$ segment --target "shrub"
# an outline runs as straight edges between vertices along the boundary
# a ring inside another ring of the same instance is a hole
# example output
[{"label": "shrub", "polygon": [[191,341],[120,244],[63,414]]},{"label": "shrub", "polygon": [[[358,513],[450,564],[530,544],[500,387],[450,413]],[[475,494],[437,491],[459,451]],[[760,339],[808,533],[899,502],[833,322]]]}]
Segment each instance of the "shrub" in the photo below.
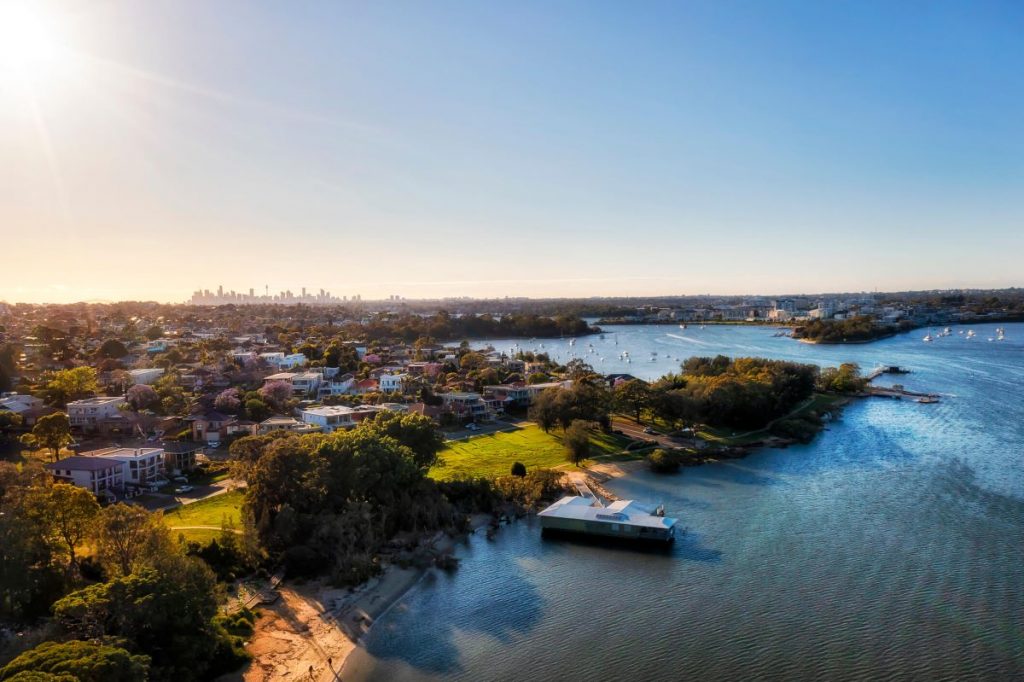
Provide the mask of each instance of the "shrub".
[{"label": "shrub", "polygon": [[511,476],[524,477],[527,475],[527,471],[526,467],[523,463],[517,461],[511,466]]},{"label": "shrub", "polygon": [[647,462],[651,470],[657,473],[672,473],[677,472],[681,464],[681,459],[678,453],[670,450],[656,449],[647,456]]}]

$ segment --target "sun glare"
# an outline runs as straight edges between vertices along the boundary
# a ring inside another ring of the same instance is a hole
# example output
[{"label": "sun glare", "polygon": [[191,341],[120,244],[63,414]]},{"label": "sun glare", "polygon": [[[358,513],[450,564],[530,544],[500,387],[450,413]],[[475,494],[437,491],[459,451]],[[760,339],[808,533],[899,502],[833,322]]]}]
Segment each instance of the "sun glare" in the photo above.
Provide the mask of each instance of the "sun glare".
[{"label": "sun glare", "polygon": [[0,3],[0,80],[19,84],[36,85],[50,77],[61,61],[62,49],[57,39],[56,28],[47,16],[26,3]]}]

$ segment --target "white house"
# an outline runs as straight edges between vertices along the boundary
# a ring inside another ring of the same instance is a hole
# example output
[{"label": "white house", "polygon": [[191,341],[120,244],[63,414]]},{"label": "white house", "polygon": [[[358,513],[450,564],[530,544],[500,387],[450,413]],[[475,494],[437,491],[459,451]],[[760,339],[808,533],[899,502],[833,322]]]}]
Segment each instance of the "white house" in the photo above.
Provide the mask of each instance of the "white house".
[{"label": "white house", "polygon": [[323,432],[330,432],[340,428],[350,428],[356,426],[356,421],[352,415],[358,411],[352,407],[342,406],[322,406],[304,409],[300,413],[300,418],[304,423],[320,427]]},{"label": "white house", "polygon": [[263,378],[264,384],[281,381],[291,384],[293,395],[316,395],[319,390],[323,377],[319,372],[280,372]]},{"label": "white house", "polygon": [[296,353],[287,355],[282,352],[269,352],[265,353],[261,353],[259,357],[279,369],[288,369],[307,364],[307,357],[301,353]]},{"label": "white house", "polygon": [[378,380],[379,384],[379,390],[382,392],[402,392],[403,390],[405,381],[408,375],[401,372],[401,374],[386,374],[379,376]]},{"label": "white house", "polygon": [[127,371],[132,378],[134,384],[152,384],[165,373],[165,369],[161,368],[141,368]]},{"label": "white house", "polygon": [[99,424],[106,420],[122,418],[118,407],[126,401],[123,396],[99,396],[70,402],[66,405],[71,426],[89,430],[97,428]]},{"label": "white house", "polygon": [[319,388],[319,396],[322,398],[329,396],[345,395],[354,392],[355,380],[353,374],[347,374],[323,379]]},{"label": "white house", "polygon": [[105,490],[119,490],[123,488],[125,463],[117,460],[84,456],[72,456],[53,463],[47,463],[44,468],[57,479],[86,489],[95,494],[99,494]]},{"label": "white house", "polygon": [[161,477],[165,469],[165,452],[163,448],[124,448],[115,447],[86,452],[82,456],[91,457],[120,462],[124,465],[123,473],[125,482],[140,485],[145,485]]}]

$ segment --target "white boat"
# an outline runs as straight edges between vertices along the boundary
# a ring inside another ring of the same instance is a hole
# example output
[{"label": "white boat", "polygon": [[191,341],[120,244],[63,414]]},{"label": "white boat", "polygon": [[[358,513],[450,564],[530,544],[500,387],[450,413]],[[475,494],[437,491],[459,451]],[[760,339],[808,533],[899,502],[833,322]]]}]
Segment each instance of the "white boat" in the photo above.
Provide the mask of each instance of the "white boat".
[{"label": "white boat", "polygon": [[975,332],[971,329],[970,328],[967,332],[966,336],[967,338],[971,338],[975,337]]},{"label": "white boat", "polygon": [[927,334],[923,339],[924,342],[931,342],[933,339],[933,337],[929,334]]}]

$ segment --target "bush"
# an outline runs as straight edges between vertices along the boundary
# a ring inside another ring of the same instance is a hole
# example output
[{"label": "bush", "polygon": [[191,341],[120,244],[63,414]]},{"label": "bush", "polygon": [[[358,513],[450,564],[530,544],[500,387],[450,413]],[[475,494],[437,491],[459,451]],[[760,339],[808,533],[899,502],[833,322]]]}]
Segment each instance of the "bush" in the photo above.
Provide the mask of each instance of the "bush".
[{"label": "bush", "polygon": [[677,472],[681,464],[681,459],[678,453],[674,451],[668,451],[661,449],[656,449],[646,457],[649,468],[654,472],[659,473],[672,473]]},{"label": "bush", "polygon": [[519,462],[515,462],[511,468],[511,476],[524,477],[527,475],[527,471],[526,467],[523,463]]}]

